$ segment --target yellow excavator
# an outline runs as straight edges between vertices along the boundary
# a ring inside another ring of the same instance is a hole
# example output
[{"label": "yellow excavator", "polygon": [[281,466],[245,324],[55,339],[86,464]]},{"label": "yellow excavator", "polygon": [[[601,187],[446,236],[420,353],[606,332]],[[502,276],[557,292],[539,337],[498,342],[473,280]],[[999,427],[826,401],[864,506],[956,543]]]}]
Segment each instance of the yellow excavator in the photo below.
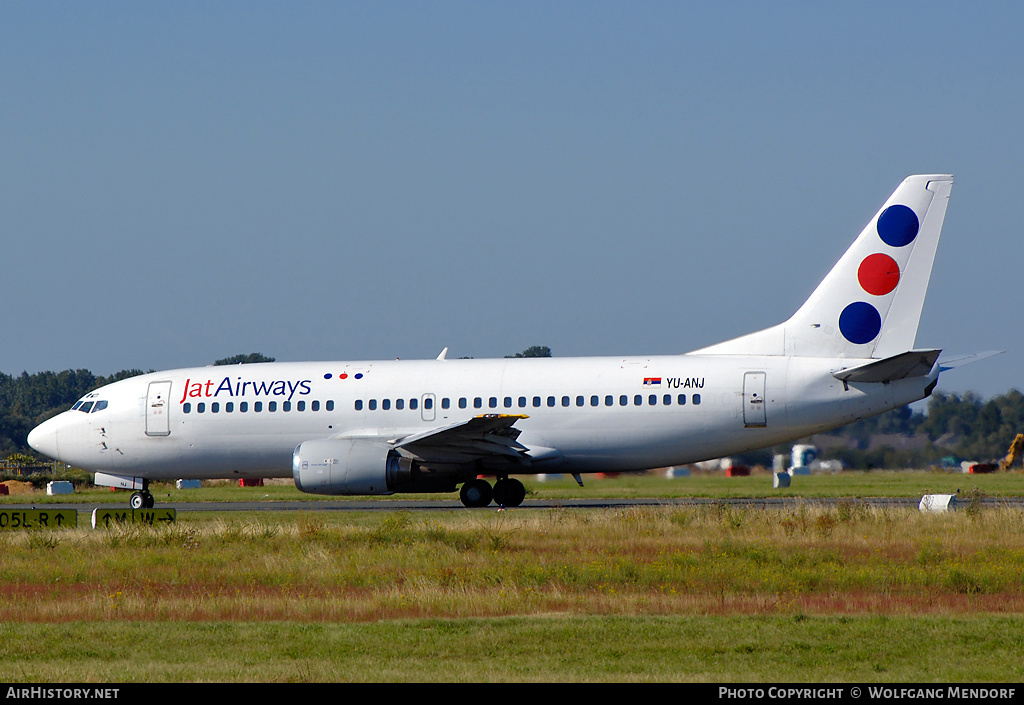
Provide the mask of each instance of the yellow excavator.
[{"label": "yellow excavator", "polygon": [[1010,445],[1007,456],[999,461],[999,469],[1002,471],[1008,470],[1024,453],[1024,434],[1018,434]]}]

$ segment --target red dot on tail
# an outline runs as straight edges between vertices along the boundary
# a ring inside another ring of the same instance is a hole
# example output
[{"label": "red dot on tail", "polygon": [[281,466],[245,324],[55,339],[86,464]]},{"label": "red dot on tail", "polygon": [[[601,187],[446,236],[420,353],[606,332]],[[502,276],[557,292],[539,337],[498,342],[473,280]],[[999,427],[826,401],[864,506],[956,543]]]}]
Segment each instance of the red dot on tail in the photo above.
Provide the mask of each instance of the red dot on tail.
[{"label": "red dot on tail", "polygon": [[867,293],[877,296],[885,295],[893,291],[899,282],[900,276],[899,266],[893,258],[885,254],[878,253],[867,256],[862,262],[858,270],[858,280],[861,286]]}]

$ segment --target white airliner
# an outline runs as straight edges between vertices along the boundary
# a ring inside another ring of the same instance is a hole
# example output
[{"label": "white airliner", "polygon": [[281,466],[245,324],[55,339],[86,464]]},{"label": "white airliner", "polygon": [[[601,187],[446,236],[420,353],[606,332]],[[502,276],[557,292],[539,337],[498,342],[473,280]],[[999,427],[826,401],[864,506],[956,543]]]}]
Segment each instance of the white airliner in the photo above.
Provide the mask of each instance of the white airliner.
[{"label": "white airliner", "polygon": [[[771,328],[685,354],[663,356],[465,360],[438,359],[410,361],[271,363],[183,369],[137,376],[102,387],[30,432],[28,441],[36,451],[94,473],[96,484],[136,490],[129,501],[134,508],[153,506],[148,484],[152,480],[291,477],[302,492],[331,495],[366,495],[411,492],[454,492],[459,486],[465,506],[520,505],[526,494],[522,483],[510,476],[546,473],[580,473],[645,470],[717,458],[808,436],[923,399],[935,388],[940,370],[952,365],[937,362],[940,350],[913,347],[952,183],[950,175],[916,175],[902,182],[802,307],[788,320]],[[480,475],[497,478],[493,486]]]}]

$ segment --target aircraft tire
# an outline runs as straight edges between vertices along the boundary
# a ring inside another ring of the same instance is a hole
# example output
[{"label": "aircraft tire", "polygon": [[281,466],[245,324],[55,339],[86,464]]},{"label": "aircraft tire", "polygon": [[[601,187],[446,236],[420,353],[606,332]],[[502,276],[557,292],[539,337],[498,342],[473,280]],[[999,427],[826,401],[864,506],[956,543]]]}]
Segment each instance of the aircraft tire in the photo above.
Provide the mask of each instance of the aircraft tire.
[{"label": "aircraft tire", "polygon": [[146,490],[134,492],[130,497],[129,502],[130,507],[134,510],[149,508],[153,508],[155,505],[155,500],[152,494]]},{"label": "aircraft tire", "polygon": [[493,491],[490,484],[484,480],[478,479],[474,479],[464,483],[460,491],[460,499],[467,508],[487,507],[491,502],[493,497]]},{"label": "aircraft tire", "polygon": [[519,507],[527,494],[524,485],[519,481],[515,479],[504,479],[498,481],[493,488],[493,497],[495,502],[501,506],[510,507]]}]

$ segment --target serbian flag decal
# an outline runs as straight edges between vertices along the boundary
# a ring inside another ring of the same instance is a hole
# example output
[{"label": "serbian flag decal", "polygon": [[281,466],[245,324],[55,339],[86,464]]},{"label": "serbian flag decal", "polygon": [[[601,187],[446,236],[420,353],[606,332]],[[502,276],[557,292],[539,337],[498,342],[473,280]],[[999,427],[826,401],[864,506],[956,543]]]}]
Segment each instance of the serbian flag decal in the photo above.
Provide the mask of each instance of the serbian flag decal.
[{"label": "serbian flag decal", "polygon": [[660,377],[645,377],[643,380],[643,386],[646,388],[661,388],[662,378]]}]

